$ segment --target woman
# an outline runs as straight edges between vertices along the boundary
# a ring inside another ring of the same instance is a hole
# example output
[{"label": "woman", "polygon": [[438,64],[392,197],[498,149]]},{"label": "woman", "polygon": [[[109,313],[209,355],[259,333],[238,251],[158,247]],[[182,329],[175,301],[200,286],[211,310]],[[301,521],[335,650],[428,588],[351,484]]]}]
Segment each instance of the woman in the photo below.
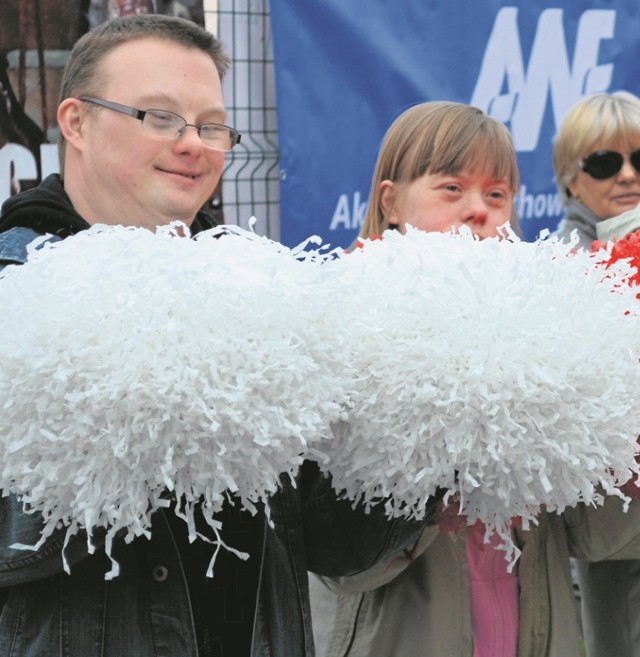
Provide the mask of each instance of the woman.
[{"label": "woman", "polygon": [[[566,213],[555,234],[567,241],[576,230],[580,247],[590,249],[592,241],[621,238],[633,228],[634,209],[640,202],[640,99],[626,91],[610,94],[602,93],[583,99],[571,108],[561,125],[554,143],[553,160],[556,184],[565,201]],[[640,653],[640,561],[606,561],[599,563],[578,561],[577,570],[582,600],[582,620],[589,657],[638,657]]]},{"label": "woman", "polygon": [[565,202],[565,214],[555,234],[567,241],[576,230],[580,247],[588,249],[597,237],[596,227],[598,223],[632,209],[640,202],[640,99],[627,92],[618,92],[611,94],[602,93],[584,99],[572,107],[561,124],[554,142],[553,161],[556,184]]},{"label": "woman", "polygon": [[502,124],[486,116],[478,109],[461,104],[446,102],[430,102],[410,108],[397,118],[384,137],[373,176],[368,206],[359,237],[366,238],[381,234],[390,227],[404,232],[407,221],[418,229],[445,232],[467,224],[480,238],[496,235],[499,227],[511,221],[516,224],[513,202],[519,183],[516,158],[510,135]]},{"label": "woman", "polygon": [[[326,654],[331,657],[577,657],[581,654],[569,564],[570,554],[589,559],[609,558],[617,549],[640,555],[640,541],[629,524],[633,518],[623,516],[618,499],[613,498],[600,509],[571,509],[563,516],[541,512],[538,525],[526,531],[514,526],[512,536],[523,555],[510,572],[497,539],[484,543],[484,528],[479,522],[468,528],[465,518],[458,514],[456,504],[440,508],[438,522],[426,529],[414,548],[388,566],[371,569],[350,577],[321,579],[338,596],[328,602],[329,592],[312,584],[316,634],[323,644],[329,639]],[[405,230],[407,223],[423,230],[445,232],[465,225],[481,239],[500,235],[503,225],[515,221],[513,202],[519,184],[515,152],[507,128],[475,108],[455,103],[435,102],[412,107],[396,119],[385,136],[374,172],[369,205],[360,238],[384,237],[385,229]],[[335,607],[334,617],[327,621],[327,608]],[[640,516],[640,509],[634,507],[630,513]]]}]

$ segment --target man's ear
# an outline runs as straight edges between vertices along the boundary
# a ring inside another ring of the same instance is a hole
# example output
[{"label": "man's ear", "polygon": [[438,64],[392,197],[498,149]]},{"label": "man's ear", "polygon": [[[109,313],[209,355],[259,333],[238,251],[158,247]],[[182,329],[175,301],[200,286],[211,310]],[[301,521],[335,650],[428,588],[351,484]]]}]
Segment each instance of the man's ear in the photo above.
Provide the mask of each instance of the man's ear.
[{"label": "man's ear", "polygon": [[83,129],[85,114],[82,101],[75,98],[67,98],[60,103],[57,112],[57,121],[58,127],[67,142],[76,148],[80,148],[84,136]]},{"label": "man's ear", "polygon": [[388,226],[398,226],[399,220],[395,211],[396,195],[396,187],[393,181],[389,180],[383,180],[379,186],[380,191],[379,198],[380,209]]}]

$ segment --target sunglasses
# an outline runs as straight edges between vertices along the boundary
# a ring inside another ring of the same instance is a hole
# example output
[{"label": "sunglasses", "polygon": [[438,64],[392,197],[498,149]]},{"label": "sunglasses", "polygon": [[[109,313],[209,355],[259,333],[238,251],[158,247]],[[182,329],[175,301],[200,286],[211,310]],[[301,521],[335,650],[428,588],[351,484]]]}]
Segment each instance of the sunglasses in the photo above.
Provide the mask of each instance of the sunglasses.
[{"label": "sunglasses", "polygon": [[[596,180],[605,180],[619,173],[624,163],[625,156],[619,152],[608,150],[600,150],[592,153],[580,162],[580,168],[586,173]],[[636,172],[640,173],[640,150],[635,150],[629,154],[629,159]]]}]

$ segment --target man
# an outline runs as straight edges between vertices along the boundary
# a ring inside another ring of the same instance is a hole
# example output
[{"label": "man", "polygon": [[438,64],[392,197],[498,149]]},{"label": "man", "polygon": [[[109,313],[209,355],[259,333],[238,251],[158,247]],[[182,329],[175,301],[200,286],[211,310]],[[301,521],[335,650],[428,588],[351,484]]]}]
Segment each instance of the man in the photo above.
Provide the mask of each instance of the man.
[{"label": "man", "polygon": [[[187,525],[169,509],[154,513],[151,537],[115,545],[112,554],[121,567],[119,576],[107,582],[104,576],[110,567],[103,550],[87,556],[86,540],[80,535],[64,549],[71,573],[63,573],[62,549],[65,532],[63,527],[35,551],[13,550],[12,544],[36,545],[42,525],[37,515],[23,513],[20,503],[12,496],[0,498],[0,653],[5,657],[174,657],[245,656],[295,657],[314,654],[310,619],[307,569],[328,576],[352,575],[411,549],[421,532],[422,522],[387,521],[381,507],[368,513],[352,509],[349,502],[337,501],[330,482],[312,463],[304,463],[295,486],[283,479],[282,488],[270,501],[271,526],[263,512],[253,516],[231,505],[221,514],[223,541],[251,555],[246,562],[224,551],[218,556],[214,578],[204,576],[214,548],[200,539],[189,545]],[[123,224],[151,229],[180,219],[196,233],[208,225],[198,210],[215,188],[223,169],[224,153],[239,141],[239,134],[227,125],[221,83],[229,61],[217,39],[191,22],[158,15],[115,18],[82,37],[72,51],[62,83],[59,111],[61,177],[49,176],[39,187],[7,200],[0,216],[0,267],[27,261],[27,245],[42,233],[65,239],[95,223]]]}]

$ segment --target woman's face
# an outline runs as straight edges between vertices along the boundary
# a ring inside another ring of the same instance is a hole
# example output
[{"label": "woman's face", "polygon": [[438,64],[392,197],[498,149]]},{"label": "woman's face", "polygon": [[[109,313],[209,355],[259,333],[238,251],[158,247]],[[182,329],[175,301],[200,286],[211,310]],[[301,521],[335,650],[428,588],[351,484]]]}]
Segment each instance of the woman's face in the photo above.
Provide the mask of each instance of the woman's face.
[{"label": "woman's face", "polygon": [[640,174],[632,165],[629,159],[629,154],[640,148],[640,135],[630,140],[621,139],[610,142],[596,143],[584,157],[601,150],[615,151],[624,155],[624,161],[620,170],[610,177],[602,180],[596,179],[584,171],[579,170],[572,182],[567,185],[572,196],[578,200],[601,220],[610,218],[633,208],[640,203]]},{"label": "woman's face", "polygon": [[473,233],[482,239],[497,236],[499,227],[508,223],[512,215],[513,198],[508,180],[496,180],[488,173],[477,170],[465,170],[457,174],[427,173],[409,183],[399,183],[386,180],[382,182],[380,204],[388,225],[395,225],[404,233],[406,224],[428,232],[447,232],[458,229],[463,225],[467,225]]}]

